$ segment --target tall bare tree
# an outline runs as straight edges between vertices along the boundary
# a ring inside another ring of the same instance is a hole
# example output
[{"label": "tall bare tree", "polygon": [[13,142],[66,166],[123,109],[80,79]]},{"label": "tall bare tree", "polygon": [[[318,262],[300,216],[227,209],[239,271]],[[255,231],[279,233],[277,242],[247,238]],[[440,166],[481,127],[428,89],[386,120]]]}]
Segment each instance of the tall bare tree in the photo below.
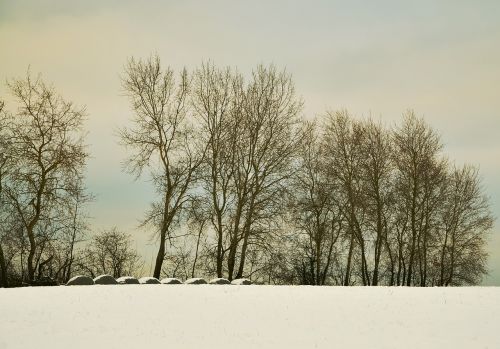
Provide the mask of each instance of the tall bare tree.
[{"label": "tall bare tree", "polygon": [[[398,198],[403,201],[401,207],[406,213],[406,219],[401,222],[404,227],[400,229],[406,232],[400,242],[407,246],[405,254],[399,257],[403,259],[405,267],[402,283],[408,286],[412,285],[417,277],[420,276],[420,285],[425,285],[426,275],[425,270],[428,262],[426,253],[431,231],[432,215],[438,200],[443,197],[440,193],[445,176],[446,162],[440,156],[442,145],[438,135],[421,119],[416,116],[412,110],[404,115],[403,125],[394,132],[394,142],[396,150],[393,154],[397,172],[397,184]],[[415,271],[419,267],[420,275]],[[401,247],[401,251],[405,248]]]},{"label": "tall bare tree", "polygon": [[440,268],[438,274],[436,270],[434,284],[442,286],[455,285],[473,285],[479,283],[483,275],[487,273],[486,266],[486,259],[487,255],[485,251],[486,235],[493,225],[493,218],[490,211],[487,197],[483,195],[477,168],[467,165],[460,168],[454,168],[450,173],[445,196],[446,200],[439,210],[440,216],[440,251],[436,255]]},{"label": "tall bare tree", "polygon": [[[10,143],[10,137],[8,131],[8,116],[4,112],[4,102],[0,100],[0,224],[4,229],[5,225],[5,217],[7,214],[7,204],[4,198],[4,192],[3,190],[11,160],[9,153]],[[2,244],[2,240],[4,233],[3,229],[0,229],[0,287],[8,287],[8,282],[6,262]]]},{"label": "tall bare tree", "polygon": [[347,111],[331,112],[327,114],[323,147],[325,153],[326,165],[329,169],[329,177],[339,188],[337,201],[339,200],[342,214],[347,223],[346,237],[349,241],[344,281],[344,285],[350,285],[353,263],[356,250],[359,249],[359,255],[361,262],[359,271],[363,285],[370,285],[370,277],[368,269],[366,232],[364,228],[366,221],[366,207],[363,197],[365,193],[362,170],[365,160],[362,147],[365,135],[365,130],[360,124],[354,121]]},{"label": "tall bare tree", "polygon": [[203,165],[202,185],[204,194],[199,202],[208,208],[205,210],[210,212],[210,223],[215,234],[216,246],[215,250],[216,270],[217,277],[223,277],[223,264],[226,251],[224,244],[230,228],[228,220],[228,213],[231,209],[232,200],[236,142],[239,135],[237,129],[237,118],[241,110],[242,82],[241,78],[229,69],[219,69],[210,63],[205,63],[195,73],[193,92],[193,104],[197,119],[201,126],[200,137],[207,146],[206,156]]},{"label": "tall bare tree", "polygon": [[390,259],[391,279],[394,279],[394,258],[393,253],[388,241],[388,235],[391,228],[391,216],[394,208],[392,203],[393,199],[394,166],[391,160],[393,149],[390,134],[381,124],[375,122],[371,119],[360,121],[364,136],[361,143],[361,156],[363,160],[361,167],[361,173],[363,181],[363,203],[366,208],[367,224],[365,228],[372,236],[370,239],[373,243],[373,259],[371,285],[378,285],[381,271],[381,263],[384,250]]},{"label": "tall bare tree", "polygon": [[246,84],[241,75],[229,69],[218,69],[209,63],[197,70],[193,92],[193,98],[196,114],[201,125],[201,138],[207,145],[207,152],[203,169],[203,185],[205,201],[213,214],[211,224],[216,236],[215,240],[216,248],[214,253],[216,261],[217,275],[221,276],[226,272],[229,279],[244,276],[247,254],[252,245],[263,244],[274,222],[272,218],[284,206],[280,204],[292,171],[290,165],[299,148],[301,137],[299,114],[302,106],[301,100],[296,97],[294,85],[290,75],[284,71],[279,71],[273,66],[268,67],[258,66],[253,72],[250,80]]},{"label": "tall bare tree", "polygon": [[303,145],[296,166],[296,173],[290,189],[290,194],[292,198],[290,213],[295,226],[299,231],[296,248],[300,251],[300,255],[296,257],[296,269],[302,284],[323,285],[327,283],[327,278],[331,272],[336,250],[336,245],[343,227],[343,221],[338,203],[336,199],[337,191],[334,183],[329,183],[328,177],[325,173],[324,158],[320,148],[321,138],[317,131],[316,123],[307,124]]},{"label": "tall bare tree", "polygon": [[203,151],[198,148],[193,132],[193,128],[188,119],[190,105],[189,100],[190,81],[186,70],[182,71],[178,80],[174,77],[174,73],[170,68],[162,69],[159,56],[143,60],[130,59],[125,68],[123,86],[130,100],[134,114],[132,126],[121,131],[122,142],[132,152],[125,164],[127,170],[138,177],[148,170],[160,199],[151,205],[151,210],[147,213],[144,223],[153,225],[157,231],[159,239],[159,246],[154,269],[154,276],[159,278],[166,253],[166,241],[169,237],[183,207],[189,199],[189,190],[203,158]]},{"label": "tall bare tree", "polygon": [[60,219],[55,210],[66,201],[66,197],[73,195],[74,183],[81,177],[87,156],[83,142],[84,135],[82,125],[85,112],[83,108],[76,107],[56,93],[53,87],[47,85],[38,77],[34,78],[28,73],[26,79],[15,79],[8,82],[9,89],[18,104],[17,110],[14,114],[8,126],[11,134],[11,148],[10,155],[16,161],[9,173],[4,190],[9,203],[22,227],[22,233],[28,240],[28,253],[26,261],[27,272],[26,281],[32,283],[35,278],[37,268],[42,262],[40,258],[46,238],[47,229],[60,225]]},{"label": "tall bare tree", "polygon": [[285,71],[279,71],[273,66],[268,67],[258,66],[253,72],[251,80],[244,90],[243,105],[238,123],[239,136],[236,144],[235,155],[236,160],[234,178],[235,195],[237,204],[229,240],[228,262],[228,277],[243,277],[247,252],[250,245],[259,246],[262,242],[262,237],[267,235],[273,228],[273,220],[283,207],[283,196],[293,173],[292,162],[299,150],[303,135],[301,130],[299,114],[302,108],[302,101],[296,97],[294,84],[290,74]]}]

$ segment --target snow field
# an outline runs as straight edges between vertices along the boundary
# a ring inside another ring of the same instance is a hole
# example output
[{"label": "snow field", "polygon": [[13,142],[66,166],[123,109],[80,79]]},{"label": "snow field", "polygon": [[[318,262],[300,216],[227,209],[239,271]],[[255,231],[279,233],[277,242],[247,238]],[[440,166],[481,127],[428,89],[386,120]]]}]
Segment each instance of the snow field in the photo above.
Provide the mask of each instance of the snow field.
[{"label": "snow field", "polygon": [[0,289],[0,348],[144,348],[296,348],[500,348],[500,336],[498,332],[500,317],[500,288],[409,288],[365,287],[247,286],[222,285],[215,287],[210,285],[188,286],[130,285],[126,287],[101,285],[97,287],[33,287],[14,289]]}]

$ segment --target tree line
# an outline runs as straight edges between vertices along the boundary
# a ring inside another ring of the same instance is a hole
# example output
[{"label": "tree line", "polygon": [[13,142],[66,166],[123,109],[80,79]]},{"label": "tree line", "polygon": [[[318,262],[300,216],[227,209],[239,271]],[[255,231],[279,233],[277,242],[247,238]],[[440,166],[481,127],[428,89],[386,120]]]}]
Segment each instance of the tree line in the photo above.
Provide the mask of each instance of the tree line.
[{"label": "tree line", "polygon": [[[248,77],[231,68],[220,68],[209,62],[191,71],[184,69],[178,73],[162,66],[158,56],[145,59],[129,59],[122,74],[122,87],[128,97],[132,113],[131,122],[120,130],[120,142],[128,151],[123,167],[133,176],[150,180],[156,193],[142,221],[143,228],[151,232],[158,244],[152,276],[250,278],[256,282],[275,284],[447,286],[478,284],[487,272],[486,238],[494,222],[477,168],[470,165],[459,166],[445,156],[439,134],[412,111],[405,112],[400,123],[391,127],[369,118],[355,118],[346,110],[327,112],[324,116],[311,121],[303,117],[303,100],[297,95],[291,74],[274,66],[258,65]],[[86,111],[65,100],[39,78],[33,79],[29,73],[26,79],[9,80],[8,87],[17,103],[17,109],[9,112],[1,102],[0,157],[0,284],[35,284],[44,280],[63,282],[76,273],[121,275],[139,273],[144,264],[131,244],[130,236],[114,228],[92,235],[85,210],[94,198],[85,189],[83,172],[88,155],[84,142],[83,120]]]}]

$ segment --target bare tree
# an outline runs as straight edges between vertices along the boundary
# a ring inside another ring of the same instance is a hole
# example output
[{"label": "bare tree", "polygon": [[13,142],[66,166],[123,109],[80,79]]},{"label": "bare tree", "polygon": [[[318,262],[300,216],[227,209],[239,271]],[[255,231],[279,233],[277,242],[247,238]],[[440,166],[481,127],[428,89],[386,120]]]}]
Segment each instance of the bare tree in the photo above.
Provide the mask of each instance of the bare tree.
[{"label": "bare tree", "polygon": [[363,285],[370,285],[367,257],[366,232],[364,228],[366,221],[366,206],[363,199],[365,193],[362,173],[362,169],[365,162],[362,145],[364,141],[365,131],[363,127],[352,119],[346,110],[327,114],[323,144],[325,155],[325,163],[329,170],[329,176],[339,189],[337,199],[340,203],[342,215],[347,223],[346,236],[349,245],[346,257],[346,263],[344,285],[351,285],[352,268],[356,250],[359,249],[359,256],[361,261],[360,272]]},{"label": "bare tree", "polygon": [[387,237],[391,228],[391,218],[394,207],[392,203],[393,199],[394,168],[391,158],[393,150],[390,134],[380,123],[376,123],[371,118],[360,122],[364,136],[361,143],[361,156],[364,161],[361,163],[361,173],[363,181],[363,202],[366,209],[367,220],[365,229],[374,236],[369,239],[373,241],[373,270],[371,280],[371,285],[378,285],[380,276],[382,256],[384,251],[386,252],[390,261],[391,278],[390,285],[394,280],[394,256]]},{"label": "bare tree", "polygon": [[241,248],[239,252],[239,264],[235,278],[243,277],[247,249],[253,243],[259,244],[260,237],[272,227],[273,218],[282,210],[284,192],[293,173],[292,162],[300,148],[303,136],[301,128],[299,114],[302,109],[302,101],[296,97],[294,84],[291,75],[284,71],[279,71],[273,66],[257,66],[252,75],[252,79],[246,88],[243,100],[241,127],[236,151],[235,186],[239,204],[230,242],[228,260],[228,273],[230,278],[234,277],[233,273],[238,245],[241,240]]},{"label": "bare tree", "polygon": [[162,265],[166,254],[166,242],[183,207],[189,199],[188,193],[196,172],[203,158],[203,151],[197,148],[192,128],[187,117],[189,110],[189,79],[186,69],[181,73],[178,82],[174,77],[173,71],[169,68],[163,71],[158,56],[143,60],[130,59],[126,66],[123,81],[123,86],[130,99],[134,115],[132,127],[123,129],[121,133],[122,142],[132,153],[125,164],[127,169],[138,177],[148,169],[160,200],[152,204],[151,209],[147,214],[143,224],[152,224],[158,230],[159,246],[153,276],[160,277]]},{"label": "bare tree", "polygon": [[406,219],[401,221],[404,236],[400,241],[406,248],[402,246],[398,249],[406,254],[399,256],[404,262],[405,267],[402,278],[402,284],[409,286],[414,282],[417,276],[415,269],[419,268],[420,283],[423,287],[426,282],[427,254],[426,254],[431,231],[432,219],[432,213],[439,201],[443,196],[440,192],[443,188],[443,184],[445,177],[446,162],[439,157],[442,145],[437,134],[421,119],[417,118],[413,112],[409,111],[405,114],[402,126],[394,132],[394,141],[396,149],[394,153],[394,160],[397,170],[397,181],[396,186],[398,194],[398,199],[402,201],[400,208],[406,212]]},{"label": "bare tree", "polygon": [[216,235],[216,243],[215,256],[217,277],[223,277],[223,265],[225,254],[224,241],[228,234],[229,227],[227,219],[228,213],[231,209],[233,176],[234,172],[236,140],[239,135],[237,131],[237,118],[241,109],[242,82],[241,77],[235,74],[229,69],[220,70],[208,62],[195,72],[193,91],[193,104],[196,116],[201,126],[200,136],[208,148],[203,166],[202,184],[205,194],[200,203],[207,207],[211,214],[210,224]]},{"label": "bare tree", "polygon": [[477,168],[467,165],[460,168],[454,168],[447,181],[446,200],[439,211],[441,224],[440,241],[440,253],[436,253],[440,267],[439,273],[435,273],[436,278],[435,284],[440,286],[457,285],[473,285],[479,283],[483,275],[487,273],[486,266],[485,238],[487,233],[493,227],[493,218],[490,212],[488,199],[482,192]]},{"label": "bare tree", "polygon": [[200,137],[207,146],[207,153],[202,167],[203,191],[204,202],[211,214],[211,228],[215,234],[215,247],[216,270],[218,277],[226,273],[229,279],[244,276],[247,253],[253,244],[257,248],[265,244],[265,240],[274,224],[273,216],[283,208],[282,201],[287,181],[291,178],[292,170],[291,163],[299,148],[301,138],[299,113],[303,104],[295,95],[294,85],[289,74],[277,71],[273,66],[267,67],[259,66],[252,74],[251,80],[246,84],[241,75],[228,69],[218,69],[210,64],[206,64],[196,71],[193,92],[193,103],[197,118],[201,124]]},{"label": "bare tree", "polygon": [[294,248],[301,252],[299,256],[295,257],[295,269],[300,276],[301,284],[323,285],[327,283],[327,278],[330,273],[334,258],[335,248],[343,227],[343,222],[336,197],[337,192],[335,186],[328,182],[328,178],[325,174],[323,155],[320,148],[321,138],[317,131],[316,123],[308,124],[305,133],[305,140],[297,162],[296,173],[290,189],[290,194],[292,198],[291,207],[291,218],[299,232]]},{"label": "bare tree", "polygon": [[[5,228],[5,217],[7,214],[7,204],[4,198],[4,192],[3,190],[9,167],[11,161],[9,153],[10,143],[10,138],[8,132],[8,116],[3,112],[4,106],[4,102],[0,100],[0,225]],[[4,253],[2,245],[4,233],[2,228],[0,231],[0,287],[8,287],[7,267]]]},{"label": "bare tree", "polygon": [[28,240],[28,254],[25,262],[27,269],[27,281],[33,283],[39,264],[43,262],[40,258],[47,235],[47,228],[60,226],[60,217],[55,214],[57,206],[64,205],[65,198],[72,195],[75,181],[81,176],[87,156],[83,143],[82,121],[85,113],[83,108],[78,108],[58,95],[52,87],[45,84],[39,77],[33,79],[28,72],[26,79],[16,79],[9,81],[8,86],[13,96],[18,101],[18,109],[8,126],[12,137],[10,154],[15,161],[3,189],[8,201],[22,225],[22,233]]}]

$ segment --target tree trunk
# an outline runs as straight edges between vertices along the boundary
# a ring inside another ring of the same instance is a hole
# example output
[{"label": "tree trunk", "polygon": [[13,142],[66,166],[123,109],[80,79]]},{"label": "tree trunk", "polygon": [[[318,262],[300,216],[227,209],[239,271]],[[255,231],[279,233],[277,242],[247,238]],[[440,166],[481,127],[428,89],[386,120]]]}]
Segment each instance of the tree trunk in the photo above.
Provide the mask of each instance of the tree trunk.
[{"label": "tree trunk", "polygon": [[406,281],[406,286],[411,286],[412,277],[413,271],[413,267],[415,251],[416,242],[417,234],[415,224],[415,219],[416,218],[412,217],[412,237],[410,251],[408,270]]},{"label": "tree trunk", "polygon": [[217,273],[217,277],[220,278],[224,276],[222,276],[223,260],[224,255],[223,250],[223,236],[222,223],[220,215],[219,214],[217,218],[218,222],[218,227],[217,231],[218,235],[217,248],[217,258],[216,263]]},{"label": "tree trunk", "polygon": [[231,239],[228,257],[228,277],[229,281],[232,281],[234,272],[235,262],[236,257],[237,241],[237,237],[235,236],[234,235],[232,239]]},{"label": "tree trunk", "polygon": [[[410,220],[411,218],[411,234],[412,234],[409,260],[407,277],[406,282],[406,286],[411,286],[412,279],[413,275],[413,267],[415,251],[416,240],[417,236],[416,225],[416,212],[418,187],[417,180],[414,175],[412,186],[412,190],[411,214]],[[416,173],[416,170],[412,171]],[[415,168],[415,164],[413,167]]]},{"label": "tree trunk", "polygon": [[[344,286],[349,286],[350,282],[351,264],[352,257],[354,245],[354,235],[351,235],[351,239],[350,244],[348,256],[346,270],[344,281]],[[352,231],[351,234],[353,234]]]},{"label": "tree trunk", "polygon": [[228,259],[228,279],[231,281],[234,275],[234,270],[236,263],[236,257],[239,240],[240,222],[243,209],[244,199],[243,197],[238,197],[238,205],[235,217],[234,226],[234,230],[230,240],[230,245]]},{"label": "tree trunk", "polygon": [[444,286],[444,280],[445,260],[445,255],[447,247],[448,239],[448,230],[446,227],[445,232],[445,238],[444,243],[441,250],[440,270],[440,279],[439,286]]},{"label": "tree trunk", "polygon": [[[321,279],[321,285],[325,285],[326,283],[326,279],[328,271],[330,267],[332,256],[333,248],[337,240],[340,233],[341,228],[341,224],[339,224],[339,229],[338,233],[335,237],[334,239],[333,236],[332,236],[332,240],[331,240],[328,252],[327,260],[324,267]],[[333,225],[332,227],[332,235],[333,235]]]},{"label": "tree trunk", "polygon": [[250,207],[246,220],[244,228],[244,238],[241,253],[240,261],[238,271],[236,277],[237,278],[241,278],[243,275],[245,262],[246,260],[246,254],[248,246],[248,242],[251,230],[251,225],[254,209],[254,204],[255,196],[252,196]]},{"label": "tree trunk", "polygon": [[367,263],[365,250],[364,241],[363,239],[360,243],[361,248],[362,262],[362,273],[363,285],[365,286],[370,285],[370,278],[369,276]]},{"label": "tree trunk", "polygon": [[8,287],[8,283],[7,272],[6,268],[5,259],[3,251],[1,244],[0,245],[0,287]]},{"label": "tree trunk", "polygon": [[162,266],[165,256],[166,235],[166,233],[162,232],[161,234],[160,241],[160,245],[156,259],[154,272],[152,276],[158,279],[160,278]]},{"label": "tree trunk", "polygon": [[382,222],[381,213],[382,209],[380,204],[378,204],[377,213],[377,234],[375,246],[375,258],[373,275],[372,280],[372,285],[376,286],[378,285],[379,269],[382,247],[383,237]]},{"label": "tree trunk", "polygon": [[27,260],[28,276],[28,282],[31,283],[34,281],[35,277],[35,267],[33,264],[34,256],[35,258],[36,246],[35,240],[34,238],[32,230],[31,232],[28,232],[30,247]]},{"label": "tree trunk", "polygon": [[[201,224],[200,229],[199,227],[197,242],[196,246],[195,255],[192,268],[191,277],[193,278],[195,277],[195,273],[196,265],[198,257],[199,247],[201,236],[203,230],[204,224]],[[220,277],[219,275],[218,277]]]},{"label": "tree trunk", "polygon": [[395,268],[394,257],[389,244],[387,237],[384,237],[386,247],[390,262],[391,270],[391,275],[390,282],[389,286],[394,286],[395,278]]}]

